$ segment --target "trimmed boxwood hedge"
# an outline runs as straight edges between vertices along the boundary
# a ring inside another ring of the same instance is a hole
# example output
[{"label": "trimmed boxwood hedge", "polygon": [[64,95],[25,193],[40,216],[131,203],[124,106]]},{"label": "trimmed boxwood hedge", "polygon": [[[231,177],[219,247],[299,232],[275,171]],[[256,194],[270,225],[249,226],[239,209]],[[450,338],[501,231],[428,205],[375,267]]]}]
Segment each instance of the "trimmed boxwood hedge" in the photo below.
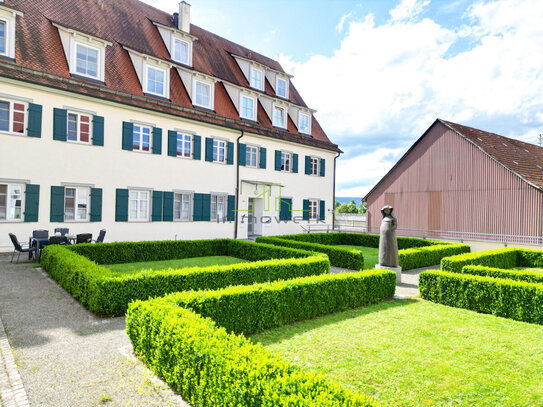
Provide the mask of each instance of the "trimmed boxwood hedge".
[{"label": "trimmed boxwood hedge", "polygon": [[[41,259],[42,267],[52,275],[70,294],[93,312],[110,315],[124,315],[129,303],[138,299],[143,300],[178,291],[222,288],[232,285],[251,284],[328,273],[330,265],[326,255],[322,254],[250,242],[227,239],[194,241],[161,241],[155,242],[91,244],[68,246],[51,245],[44,249]],[[145,270],[129,274],[116,273],[98,264],[113,264],[127,262],[152,261],[208,256],[213,255],[228,255],[255,262],[230,265],[162,270]]]},{"label": "trimmed boxwood hedge", "polygon": [[518,252],[523,249],[513,248],[505,248],[501,249],[491,250],[463,254],[441,259],[441,268],[443,271],[447,271],[455,273],[461,273],[464,266],[469,265],[480,265],[490,267],[509,268],[516,267],[518,260]]},{"label": "trimmed boxwood hedge", "polygon": [[348,390],[316,373],[302,370],[258,344],[253,343],[241,335],[230,334],[222,325],[233,331],[247,333],[301,319],[375,302],[394,294],[395,273],[383,270],[344,275],[334,275],[302,278],[294,280],[242,287],[233,287],[218,291],[178,293],[154,300],[133,302],[127,311],[126,329],[136,352],[149,367],[195,406],[262,407],[355,407],[376,405],[370,397]]},{"label": "trimmed boxwood hedge", "polygon": [[[279,246],[296,248],[326,253],[330,260],[331,265],[348,269],[359,270],[364,268],[364,261],[362,252],[355,249],[332,247],[336,245],[350,245],[372,247],[378,248],[379,244],[379,235],[348,233],[305,233],[307,234],[284,235],[269,237],[257,237],[257,242],[273,244]],[[408,270],[438,264],[445,257],[463,253],[468,253],[470,249],[469,245],[406,237],[398,237],[399,263],[403,270]]]},{"label": "trimmed boxwood hedge", "polygon": [[543,273],[541,272],[525,270],[517,270],[493,268],[484,266],[472,265],[467,265],[462,268],[462,273],[466,274],[483,276],[529,282],[543,284]]},{"label": "trimmed boxwood hedge", "polygon": [[419,288],[420,296],[427,300],[455,307],[468,309],[480,312],[531,323],[543,324],[543,284],[538,284],[521,281],[447,272],[435,270],[429,270],[419,274]]}]

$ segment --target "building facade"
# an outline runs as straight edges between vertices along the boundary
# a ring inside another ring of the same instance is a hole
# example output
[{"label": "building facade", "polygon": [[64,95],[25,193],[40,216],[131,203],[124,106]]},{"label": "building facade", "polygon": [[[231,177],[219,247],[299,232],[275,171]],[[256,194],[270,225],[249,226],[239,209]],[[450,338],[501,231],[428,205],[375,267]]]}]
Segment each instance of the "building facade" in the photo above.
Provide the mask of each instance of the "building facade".
[{"label": "building facade", "polygon": [[108,241],[217,238],[299,233],[308,222],[331,222],[334,193],[335,161],[341,150],[330,141],[279,63],[190,24],[190,6],[183,2],[173,16],[135,0],[108,2],[93,0],[53,0],[48,2],[0,1],[0,230],[0,247],[9,248],[8,231],[25,240],[33,230],[69,227],[70,233],[97,232],[106,228]]},{"label": "building facade", "polygon": [[535,145],[438,119],[409,150],[383,179],[364,197],[368,209],[367,218],[369,230],[378,231],[382,216],[380,210],[385,205],[393,205],[402,235],[409,235],[463,240],[504,242],[532,245],[543,245],[543,148]]}]

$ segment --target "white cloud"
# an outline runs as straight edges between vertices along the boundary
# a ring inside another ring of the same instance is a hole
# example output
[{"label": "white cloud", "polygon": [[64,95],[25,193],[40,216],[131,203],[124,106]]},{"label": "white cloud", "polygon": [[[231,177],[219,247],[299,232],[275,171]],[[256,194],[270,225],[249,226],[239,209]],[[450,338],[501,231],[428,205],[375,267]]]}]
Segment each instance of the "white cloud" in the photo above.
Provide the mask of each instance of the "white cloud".
[{"label": "white cloud", "polygon": [[352,17],[353,13],[354,12],[350,12],[342,16],[337,26],[336,25],[336,30],[339,32],[343,31],[344,25],[348,19]]},{"label": "white cloud", "polygon": [[414,19],[420,15],[423,10],[423,8],[430,4],[430,0],[401,0],[401,2],[393,9],[390,12],[391,19],[394,21],[399,21],[410,20]]},{"label": "white cloud", "polygon": [[[294,77],[293,81],[307,103],[318,111],[317,117],[331,138],[345,150],[346,157],[338,160],[338,183],[343,191],[366,189],[377,181],[391,167],[390,162],[370,154],[383,148],[406,150],[437,117],[467,123],[498,124],[503,127],[481,127],[486,130],[529,139],[530,133],[535,138],[543,129],[543,53],[540,48],[543,43],[543,2],[539,0],[507,0],[478,2],[468,7],[464,15],[469,23],[455,28],[445,27],[428,18],[414,20],[428,1],[403,1],[391,12],[392,20],[380,25],[376,24],[372,13],[357,21],[350,21],[347,33],[340,46],[331,56],[315,55],[303,62],[279,55],[280,62]],[[354,148],[362,154],[356,157]]]}]

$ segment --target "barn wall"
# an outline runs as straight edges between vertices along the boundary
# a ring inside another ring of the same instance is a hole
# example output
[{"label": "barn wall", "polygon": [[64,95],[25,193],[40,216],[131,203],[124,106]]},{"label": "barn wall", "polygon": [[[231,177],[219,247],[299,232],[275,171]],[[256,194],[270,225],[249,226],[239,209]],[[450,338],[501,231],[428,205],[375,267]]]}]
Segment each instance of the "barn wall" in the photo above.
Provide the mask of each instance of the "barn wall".
[{"label": "barn wall", "polygon": [[527,183],[457,134],[438,122],[429,131],[425,136],[367,199],[368,205],[368,225],[371,230],[379,226],[381,218],[380,209],[385,205],[394,206],[400,229],[411,229],[524,236],[543,236],[543,193]]}]

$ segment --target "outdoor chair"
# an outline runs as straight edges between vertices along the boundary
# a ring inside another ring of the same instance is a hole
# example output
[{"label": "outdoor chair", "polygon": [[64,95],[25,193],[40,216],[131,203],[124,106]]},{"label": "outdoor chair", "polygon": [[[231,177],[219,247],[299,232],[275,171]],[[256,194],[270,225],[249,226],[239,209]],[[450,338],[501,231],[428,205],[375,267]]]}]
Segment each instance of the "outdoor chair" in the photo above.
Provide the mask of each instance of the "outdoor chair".
[{"label": "outdoor chair", "polygon": [[60,233],[61,236],[67,236],[65,235],[69,234],[69,228],[55,228],[54,231],[55,234]]},{"label": "outdoor chair", "polygon": [[96,240],[93,240],[94,243],[103,243],[105,237],[106,231],[107,230],[104,229],[100,230],[99,235]]},{"label": "outdoor chair", "polygon": [[49,231],[47,230],[34,230],[32,233],[32,238],[39,239],[48,239],[49,237]]},{"label": "outdoor chair", "polygon": [[76,237],[76,244],[87,243],[91,243],[92,241],[92,234],[88,233],[84,233],[82,234],[78,234]]},{"label": "outdoor chair", "polygon": [[24,248],[22,246],[15,235],[9,232],[9,236],[14,246],[14,251],[12,255],[11,262],[13,262],[13,257],[14,259],[15,252],[19,252],[17,259],[17,264],[21,253],[27,253],[31,254],[36,252],[37,248],[36,247],[32,247]]},{"label": "outdoor chair", "polygon": [[63,235],[59,236],[52,236],[49,240],[49,244],[52,245],[66,245],[67,243],[67,237]]}]

